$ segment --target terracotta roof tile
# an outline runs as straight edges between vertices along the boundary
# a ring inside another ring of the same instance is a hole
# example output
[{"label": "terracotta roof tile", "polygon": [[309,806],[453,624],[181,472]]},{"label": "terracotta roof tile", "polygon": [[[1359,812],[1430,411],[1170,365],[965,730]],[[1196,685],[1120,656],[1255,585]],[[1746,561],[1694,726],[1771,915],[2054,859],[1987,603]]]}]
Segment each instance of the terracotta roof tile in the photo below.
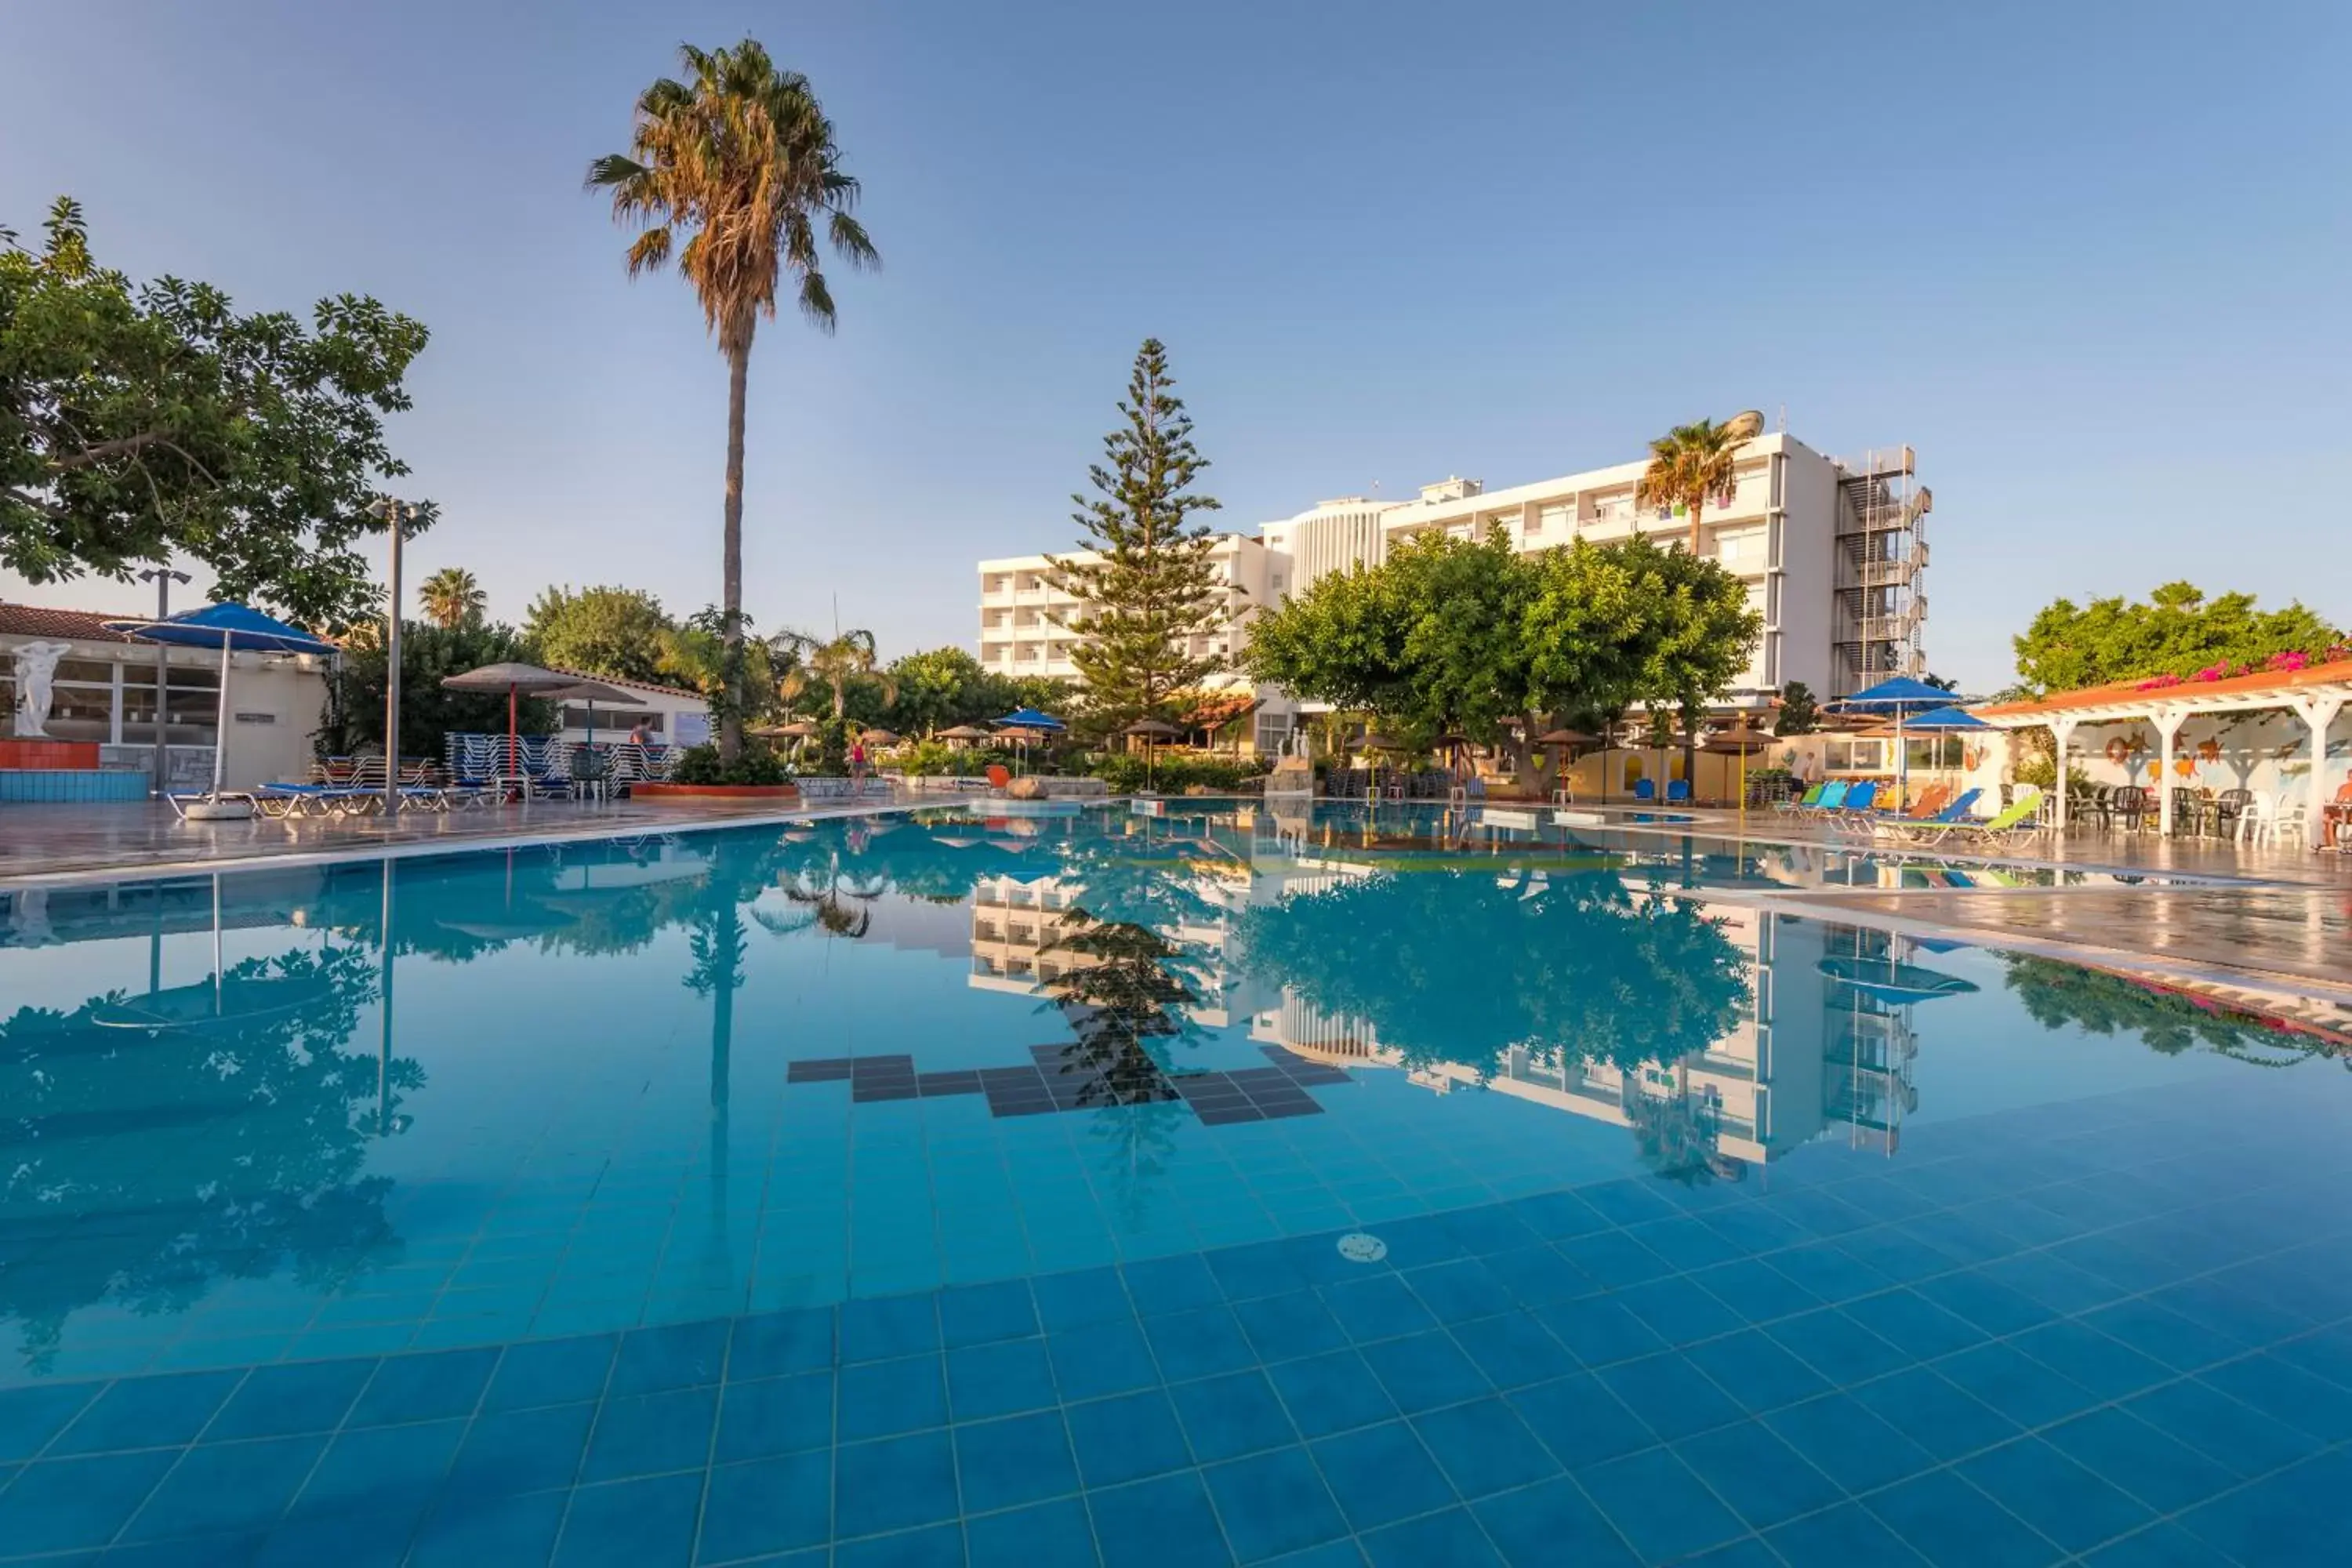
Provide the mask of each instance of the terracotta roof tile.
[{"label": "terracotta roof tile", "polygon": [[2059,692],[2039,700],[1978,706],[1969,710],[1982,718],[2015,718],[2083,709],[2191,702],[2202,698],[2276,691],[2284,703],[2303,689],[2352,682],[2352,659],[2311,665],[2300,670],[2260,671],[2213,681],[2184,680],[2173,685],[2147,688],[2138,680]]},{"label": "terracotta roof tile", "polygon": [[0,602],[0,635],[43,638],[62,638],[127,643],[136,640],[108,628],[104,623],[110,619],[130,619],[134,617]]}]

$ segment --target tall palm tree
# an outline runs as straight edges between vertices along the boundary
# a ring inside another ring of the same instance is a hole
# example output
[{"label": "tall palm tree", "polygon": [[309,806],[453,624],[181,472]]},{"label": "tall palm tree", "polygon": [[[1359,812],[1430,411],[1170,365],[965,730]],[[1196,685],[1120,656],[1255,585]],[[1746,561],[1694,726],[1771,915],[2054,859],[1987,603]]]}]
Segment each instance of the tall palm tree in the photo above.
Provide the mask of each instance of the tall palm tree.
[{"label": "tall palm tree", "polygon": [[852,629],[825,641],[803,633],[788,631],[778,634],[770,643],[771,660],[786,668],[779,682],[780,694],[787,704],[815,685],[831,689],[833,715],[837,720],[844,717],[848,687],[869,679],[879,685],[886,707],[898,701],[897,683],[889,675],[877,673],[878,658],[874,635],[866,629]]},{"label": "tall palm tree", "polygon": [[730,368],[722,568],[723,684],[719,745],[722,758],[731,762],[741,751],[745,687],[741,598],[741,526],[748,362],[759,319],[774,319],[780,284],[790,275],[803,316],[829,333],[836,310],[820,264],[818,224],[834,253],[854,268],[877,266],[879,255],[853,213],[859,183],[842,171],[833,129],[804,76],[779,69],[761,45],[748,37],[730,49],[679,48],[686,79],[658,79],[636,101],[629,153],[597,158],[588,168],[588,188],[609,190],[616,223],[646,225],[626,251],[630,275],[663,268],[675,256]]},{"label": "tall palm tree", "polygon": [[464,568],[446,567],[428,576],[419,586],[420,602],[425,618],[445,630],[479,624],[486,612],[487,595],[473,574]]},{"label": "tall palm tree", "polygon": [[1744,416],[1721,424],[1705,419],[1675,428],[1651,443],[1651,459],[1636,488],[1637,507],[1684,505],[1689,517],[1688,552],[1696,557],[1700,548],[1702,510],[1708,500],[1727,491],[1734,481],[1736,451],[1756,434]]}]

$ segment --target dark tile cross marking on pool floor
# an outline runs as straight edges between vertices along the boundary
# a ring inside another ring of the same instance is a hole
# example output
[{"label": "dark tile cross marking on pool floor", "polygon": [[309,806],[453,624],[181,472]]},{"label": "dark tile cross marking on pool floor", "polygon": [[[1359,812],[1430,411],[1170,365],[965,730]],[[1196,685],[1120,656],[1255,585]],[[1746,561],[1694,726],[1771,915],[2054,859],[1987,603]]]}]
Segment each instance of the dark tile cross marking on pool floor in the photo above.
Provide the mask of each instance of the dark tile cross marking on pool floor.
[{"label": "dark tile cross marking on pool floor", "polygon": [[1264,1068],[1169,1073],[1143,1058],[1139,1067],[1108,1073],[1084,1047],[1066,1042],[1031,1047],[1033,1065],[919,1072],[907,1055],[793,1059],[789,1065],[788,1083],[848,1081],[853,1103],[979,1093],[986,1097],[992,1115],[1006,1117],[1181,1100],[1205,1126],[1322,1113],[1322,1106],[1307,1091],[1309,1087],[1349,1082],[1347,1072],[1276,1046],[1260,1047],[1271,1065]]}]

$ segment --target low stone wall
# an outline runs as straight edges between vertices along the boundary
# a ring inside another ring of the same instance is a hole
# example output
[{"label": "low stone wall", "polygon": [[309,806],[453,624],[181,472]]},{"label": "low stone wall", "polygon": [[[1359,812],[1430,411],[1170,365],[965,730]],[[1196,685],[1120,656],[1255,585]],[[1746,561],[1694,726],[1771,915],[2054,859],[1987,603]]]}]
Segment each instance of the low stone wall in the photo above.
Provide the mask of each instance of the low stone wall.
[{"label": "low stone wall", "polygon": [[[957,796],[990,794],[994,787],[983,777],[947,775],[893,777],[908,795]],[[1037,777],[1050,798],[1105,798],[1109,793],[1107,782],[1095,777],[1052,775],[1024,775]]]},{"label": "low stone wall", "polygon": [[812,804],[843,804],[855,799],[887,802],[896,797],[891,780],[871,776],[864,781],[863,789],[853,795],[852,781],[845,776],[803,776],[795,780],[803,797]]}]

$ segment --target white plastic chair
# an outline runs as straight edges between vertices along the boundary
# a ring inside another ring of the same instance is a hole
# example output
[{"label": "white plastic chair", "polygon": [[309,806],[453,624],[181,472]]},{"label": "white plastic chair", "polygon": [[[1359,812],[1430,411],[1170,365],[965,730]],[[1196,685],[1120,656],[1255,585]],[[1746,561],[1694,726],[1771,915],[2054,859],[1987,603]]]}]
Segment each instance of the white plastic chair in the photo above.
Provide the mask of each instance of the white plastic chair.
[{"label": "white plastic chair", "polygon": [[2260,847],[2274,845],[2291,838],[2295,831],[2295,824],[2286,797],[2283,795],[2256,794],[2248,801],[2237,822],[2235,838],[2237,845]]}]

